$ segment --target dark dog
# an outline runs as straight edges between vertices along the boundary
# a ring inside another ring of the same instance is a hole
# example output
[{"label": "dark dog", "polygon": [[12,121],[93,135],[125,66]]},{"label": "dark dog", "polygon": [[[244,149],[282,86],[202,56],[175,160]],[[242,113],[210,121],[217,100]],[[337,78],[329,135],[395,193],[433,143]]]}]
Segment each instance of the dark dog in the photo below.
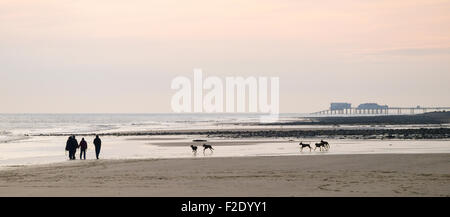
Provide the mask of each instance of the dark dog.
[{"label": "dark dog", "polygon": [[323,147],[327,150],[329,150],[330,146],[328,142],[323,140],[321,140],[321,143],[325,146]]},{"label": "dark dog", "polygon": [[324,151],[326,148],[324,143],[322,142],[318,143],[315,143],[315,147],[314,150],[315,152],[316,148],[320,148],[319,149],[321,152],[323,147]]},{"label": "dark dog", "polygon": [[198,147],[193,145],[189,146],[192,148],[192,151],[194,154],[197,153],[197,149]]},{"label": "dark dog", "polygon": [[311,144],[307,144],[300,142],[299,145],[301,146],[301,150],[302,152],[303,148],[308,147],[310,150],[311,153],[311,149],[312,149],[310,145]]},{"label": "dark dog", "polygon": [[204,148],[203,152],[205,152],[206,149],[209,149],[211,152],[212,153],[214,149],[213,148],[211,145],[203,144],[203,148]]}]

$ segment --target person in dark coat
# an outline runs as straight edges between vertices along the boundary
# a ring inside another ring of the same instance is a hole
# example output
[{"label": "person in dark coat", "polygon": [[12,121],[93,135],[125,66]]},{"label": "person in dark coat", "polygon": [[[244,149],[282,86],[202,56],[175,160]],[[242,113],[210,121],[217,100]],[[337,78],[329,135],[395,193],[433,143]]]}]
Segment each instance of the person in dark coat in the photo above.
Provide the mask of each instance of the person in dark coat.
[{"label": "person in dark coat", "polygon": [[69,153],[70,157],[70,159],[74,160],[76,159],[75,154],[76,156],[76,150],[78,147],[78,141],[76,140],[75,135],[73,135],[71,140]]},{"label": "person in dark coat", "polygon": [[70,136],[68,142],[67,140],[68,145],[67,143],[67,147],[69,154],[69,158],[70,160],[74,160],[74,136]]},{"label": "person in dark coat", "polygon": [[72,136],[68,137],[68,141],[67,139],[65,150],[69,152],[69,159],[73,159],[71,157],[71,153],[70,148],[72,141]]},{"label": "person in dark coat", "polygon": [[96,157],[98,160],[99,158],[99,157],[101,146],[101,140],[97,134],[96,137],[93,142],[95,147]]},{"label": "person in dark coat", "polygon": [[86,155],[87,143],[83,137],[82,140],[81,140],[79,145],[80,151],[80,161],[84,155],[84,160],[86,160]]}]

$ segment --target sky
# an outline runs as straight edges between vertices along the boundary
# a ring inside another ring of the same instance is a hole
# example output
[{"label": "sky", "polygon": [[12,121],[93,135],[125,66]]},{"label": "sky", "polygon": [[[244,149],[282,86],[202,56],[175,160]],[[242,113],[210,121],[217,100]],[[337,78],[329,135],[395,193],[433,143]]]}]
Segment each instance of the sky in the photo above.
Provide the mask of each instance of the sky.
[{"label": "sky", "polygon": [[167,0],[163,1],[143,0],[0,0],[0,113],[138,113],[171,112],[171,99],[177,90],[171,89],[171,81],[178,76],[193,77],[194,68],[201,68],[206,76],[280,77],[280,113],[303,113],[327,109],[330,102],[349,102],[356,106],[361,103],[372,102],[394,106],[450,106],[450,0],[444,0],[321,0],[313,1],[291,0]]}]

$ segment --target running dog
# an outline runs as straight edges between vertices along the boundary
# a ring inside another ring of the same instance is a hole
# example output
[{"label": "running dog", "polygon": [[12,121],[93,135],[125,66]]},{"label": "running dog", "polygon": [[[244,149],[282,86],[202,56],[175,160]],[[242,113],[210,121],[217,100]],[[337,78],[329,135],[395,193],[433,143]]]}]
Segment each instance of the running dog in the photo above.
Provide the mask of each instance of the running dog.
[{"label": "running dog", "polygon": [[205,152],[206,149],[209,149],[211,152],[212,153],[214,149],[213,148],[211,145],[203,144],[203,148],[204,148],[203,152]]},{"label": "running dog", "polygon": [[319,143],[316,143],[316,147],[314,149],[315,152],[316,148],[319,148],[320,151],[322,151],[322,147],[324,151],[328,151],[330,148],[330,144],[327,142],[322,140],[321,139]]},{"label": "running dog", "polygon": [[192,148],[192,151],[195,155],[197,153],[197,149],[198,147],[193,145],[189,146]]},{"label": "running dog", "polygon": [[328,142],[323,140],[321,140],[321,143],[325,146],[323,147],[327,150],[329,150],[330,146]]},{"label": "running dog", "polygon": [[310,150],[311,153],[311,149],[312,149],[310,145],[311,144],[307,144],[300,142],[299,144],[301,147],[301,153],[303,149],[303,148],[308,147]]}]

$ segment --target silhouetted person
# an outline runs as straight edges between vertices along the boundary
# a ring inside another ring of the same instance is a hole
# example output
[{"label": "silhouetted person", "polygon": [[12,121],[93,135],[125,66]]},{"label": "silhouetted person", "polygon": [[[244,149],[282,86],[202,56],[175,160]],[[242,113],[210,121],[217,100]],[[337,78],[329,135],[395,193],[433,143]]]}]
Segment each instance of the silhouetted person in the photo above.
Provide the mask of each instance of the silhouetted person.
[{"label": "silhouetted person", "polygon": [[71,160],[75,160],[75,156],[77,147],[78,147],[78,143],[75,137],[76,136],[71,136],[67,142],[69,144],[67,144],[69,151],[68,149],[69,153],[69,157]]},{"label": "silhouetted person", "polygon": [[67,138],[69,139],[67,140],[65,150],[69,152],[69,159],[73,159],[71,157],[71,153],[70,148],[72,141],[72,137],[71,136]]},{"label": "silhouetted person", "polygon": [[101,148],[101,140],[97,134],[96,137],[93,142],[95,147],[96,157],[98,160],[99,158],[99,156]]},{"label": "silhouetted person", "polygon": [[73,147],[74,141],[73,136],[70,136],[67,142],[67,149],[69,153],[69,159],[72,160],[73,160]]},{"label": "silhouetted person", "polygon": [[80,158],[81,160],[83,156],[85,161],[86,158],[86,155],[87,143],[83,137],[82,140],[81,140],[79,145],[80,149]]}]

